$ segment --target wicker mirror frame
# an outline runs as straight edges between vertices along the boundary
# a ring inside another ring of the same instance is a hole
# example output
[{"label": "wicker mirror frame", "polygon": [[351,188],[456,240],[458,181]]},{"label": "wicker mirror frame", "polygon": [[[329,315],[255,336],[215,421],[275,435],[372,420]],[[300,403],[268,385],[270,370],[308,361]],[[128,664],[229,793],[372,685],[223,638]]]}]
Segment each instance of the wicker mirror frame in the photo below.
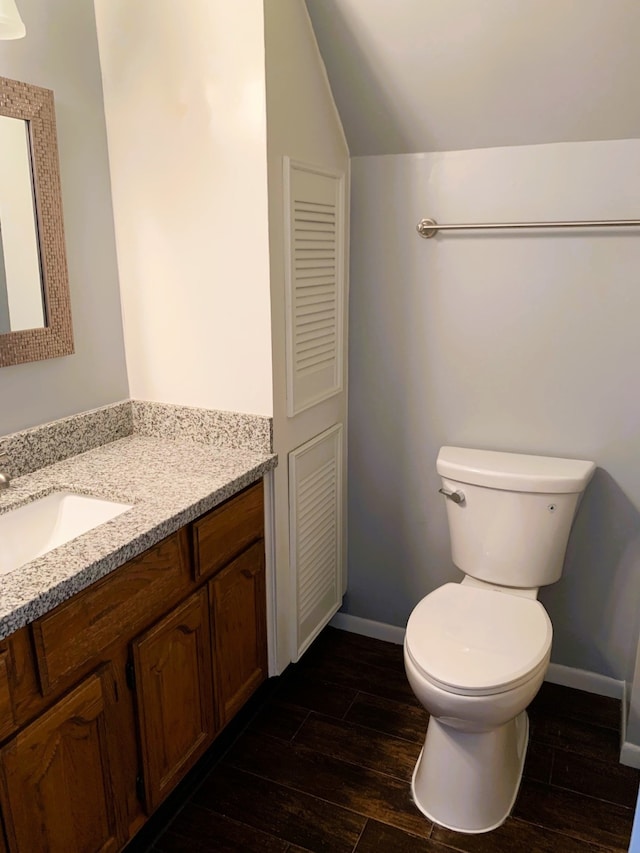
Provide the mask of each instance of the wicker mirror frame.
[{"label": "wicker mirror frame", "polygon": [[53,91],[0,77],[0,115],[26,121],[30,146],[34,201],[39,247],[42,287],[46,321],[45,327],[0,334],[0,367],[69,355],[74,352],[63,221],[58,152]]}]

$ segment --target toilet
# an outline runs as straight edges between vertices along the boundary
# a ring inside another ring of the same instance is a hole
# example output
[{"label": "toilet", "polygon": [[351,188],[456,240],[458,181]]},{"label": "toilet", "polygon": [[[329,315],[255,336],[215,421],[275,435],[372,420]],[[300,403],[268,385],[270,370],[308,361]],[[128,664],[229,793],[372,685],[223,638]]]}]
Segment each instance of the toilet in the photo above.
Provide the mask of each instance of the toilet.
[{"label": "toilet", "polygon": [[417,807],[432,821],[457,832],[480,833],[496,829],[508,816],[517,796],[528,742],[528,718],[525,710],[540,688],[550,660],[552,624],[537,596],[539,587],[556,582],[561,576],[568,538],[579,501],[596,467],[588,461],[442,446],[437,461],[447,513],[453,562],[466,575],[460,583],[446,583],[422,599],[410,614],[404,639],[404,658],[407,677],[415,695],[430,715],[426,738],[412,777],[412,794]]}]

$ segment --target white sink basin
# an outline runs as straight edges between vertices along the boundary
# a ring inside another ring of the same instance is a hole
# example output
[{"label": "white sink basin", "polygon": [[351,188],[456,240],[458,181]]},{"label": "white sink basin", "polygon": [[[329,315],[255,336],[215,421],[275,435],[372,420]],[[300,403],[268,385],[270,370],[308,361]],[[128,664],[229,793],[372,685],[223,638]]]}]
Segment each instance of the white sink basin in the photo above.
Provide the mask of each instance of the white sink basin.
[{"label": "white sink basin", "polygon": [[54,492],[42,498],[0,515],[0,575],[7,574],[36,558],[127,511],[133,505],[67,492]]}]

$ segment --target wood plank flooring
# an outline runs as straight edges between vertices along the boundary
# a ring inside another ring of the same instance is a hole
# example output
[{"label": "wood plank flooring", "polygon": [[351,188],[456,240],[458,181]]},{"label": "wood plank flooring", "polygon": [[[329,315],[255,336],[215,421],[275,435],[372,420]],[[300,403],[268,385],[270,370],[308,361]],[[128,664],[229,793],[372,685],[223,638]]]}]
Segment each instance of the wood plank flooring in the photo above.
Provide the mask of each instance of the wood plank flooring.
[{"label": "wood plank flooring", "polygon": [[530,708],[531,737],[523,781],[513,814],[499,830],[483,835],[462,835],[432,824],[412,804],[409,781],[423,741],[428,719],[405,679],[401,647],[327,627],[298,665],[290,667],[254,718],[150,848],[155,853],[303,853],[317,850],[332,853],[605,853],[628,850],[639,773],[618,763],[620,702],[546,683]]}]

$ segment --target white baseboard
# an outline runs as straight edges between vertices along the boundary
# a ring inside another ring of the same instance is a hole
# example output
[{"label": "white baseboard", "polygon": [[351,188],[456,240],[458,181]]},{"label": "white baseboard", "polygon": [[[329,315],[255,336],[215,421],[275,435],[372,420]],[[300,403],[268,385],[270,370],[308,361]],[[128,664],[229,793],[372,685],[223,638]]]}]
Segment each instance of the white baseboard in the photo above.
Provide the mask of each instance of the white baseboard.
[{"label": "white baseboard", "polygon": [[[555,684],[565,686],[608,697],[622,699],[624,694],[625,682],[595,673],[579,669],[551,663],[546,674],[545,680]],[[405,632],[404,628],[354,616],[344,613],[337,613],[329,624],[334,627],[350,632],[399,644],[403,644]]]},{"label": "white baseboard", "polygon": [[581,690],[603,696],[619,699],[623,699],[625,687],[624,681],[576,668],[550,663],[545,678],[548,682]]},{"label": "white baseboard", "polygon": [[405,628],[403,628],[339,612],[332,619],[329,624],[333,627],[354,633],[402,645],[404,641]]},{"label": "white baseboard", "polygon": [[620,754],[620,762],[625,765],[638,769],[640,769],[640,746],[625,741],[623,742]]},{"label": "white baseboard", "polygon": [[628,716],[627,695],[627,686],[625,682],[625,691],[622,703],[621,740],[620,759],[620,763],[640,770],[640,745],[626,740]]}]

